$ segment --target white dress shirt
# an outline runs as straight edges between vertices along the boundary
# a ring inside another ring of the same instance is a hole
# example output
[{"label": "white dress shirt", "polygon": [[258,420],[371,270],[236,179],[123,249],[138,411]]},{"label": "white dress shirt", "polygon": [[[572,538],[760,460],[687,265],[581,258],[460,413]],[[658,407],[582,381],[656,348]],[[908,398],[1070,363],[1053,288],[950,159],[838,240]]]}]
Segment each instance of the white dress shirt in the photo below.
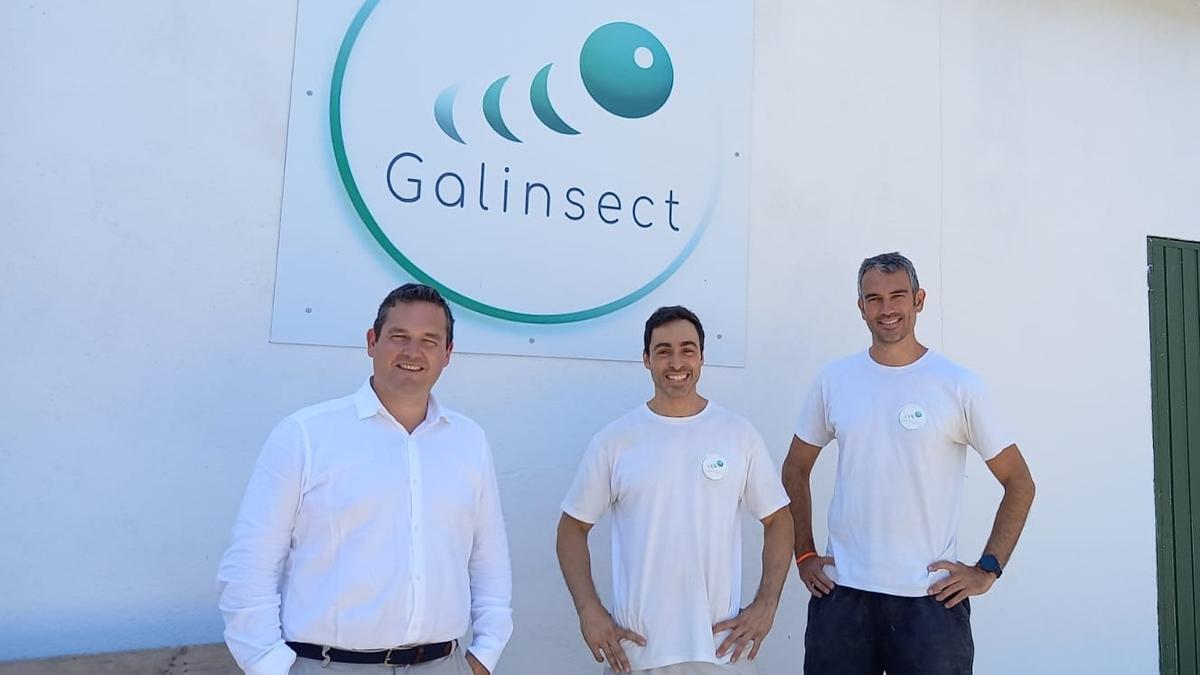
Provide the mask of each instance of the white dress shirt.
[{"label": "white dress shirt", "polygon": [[285,639],[359,651],[451,641],[474,629],[470,652],[492,671],[511,634],[511,566],[491,452],[483,430],[470,419],[443,407],[431,396],[425,420],[410,434],[384,408],[368,381],[356,394],[306,408],[286,417],[269,436],[255,468],[218,573],[227,645],[241,668],[250,675],[285,675],[296,658]]}]

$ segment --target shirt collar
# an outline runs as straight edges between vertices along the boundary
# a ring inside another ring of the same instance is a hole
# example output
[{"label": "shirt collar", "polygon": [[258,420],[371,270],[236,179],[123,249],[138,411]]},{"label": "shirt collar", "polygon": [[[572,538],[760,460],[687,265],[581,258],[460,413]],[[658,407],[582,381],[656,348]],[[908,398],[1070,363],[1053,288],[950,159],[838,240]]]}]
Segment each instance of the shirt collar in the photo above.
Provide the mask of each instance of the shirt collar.
[{"label": "shirt collar", "polygon": [[[355,395],[355,403],[358,419],[367,419],[379,413],[391,419],[391,414],[386,410],[372,386],[369,376]],[[425,423],[444,421],[448,422],[449,418],[446,411],[440,404],[436,396],[430,393]]]}]

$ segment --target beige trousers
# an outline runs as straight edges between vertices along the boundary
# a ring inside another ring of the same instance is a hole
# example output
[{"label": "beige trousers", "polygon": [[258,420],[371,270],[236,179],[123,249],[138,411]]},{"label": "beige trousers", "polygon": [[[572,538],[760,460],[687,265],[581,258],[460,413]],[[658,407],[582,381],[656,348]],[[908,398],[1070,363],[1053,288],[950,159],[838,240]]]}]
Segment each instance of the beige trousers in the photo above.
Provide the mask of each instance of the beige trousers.
[{"label": "beige trousers", "polygon": [[[755,663],[743,658],[736,663],[724,664],[718,664],[702,662],[690,662],[670,665],[657,668],[633,671],[633,675],[758,675],[759,672]],[[606,667],[603,675],[613,675],[613,671]]]},{"label": "beige trousers", "polygon": [[396,667],[380,665],[368,665],[331,662],[327,666],[323,666],[321,661],[298,657],[288,675],[472,675],[463,649],[459,647],[450,655],[444,658],[415,665]]}]

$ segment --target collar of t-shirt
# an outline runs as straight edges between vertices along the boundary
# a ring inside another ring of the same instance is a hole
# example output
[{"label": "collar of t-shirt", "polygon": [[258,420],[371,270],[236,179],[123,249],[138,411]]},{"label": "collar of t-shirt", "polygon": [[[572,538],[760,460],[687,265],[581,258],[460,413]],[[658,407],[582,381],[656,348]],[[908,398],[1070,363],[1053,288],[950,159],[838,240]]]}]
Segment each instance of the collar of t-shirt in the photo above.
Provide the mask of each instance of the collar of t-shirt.
[{"label": "collar of t-shirt", "polygon": [[666,416],[658,414],[650,408],[648,403],[643,405],[642,408],[646,415],[655,420],[667,424],[686,424],[698,421],[706,416],[713,407],[712,401],[706,401],[704,408],[693,415],[681,417]]},{"label": "collar of t-shirt", "polygon": [[870,354],[869,349],[863,351],[861,355],[868,365],[872,367],[879,372],[897,374],[909,372],[916,370],[935,359],[934,350],[927,348],[924,354],[916,360],[908,364],[900,366],[891,366],[879,363]]}]

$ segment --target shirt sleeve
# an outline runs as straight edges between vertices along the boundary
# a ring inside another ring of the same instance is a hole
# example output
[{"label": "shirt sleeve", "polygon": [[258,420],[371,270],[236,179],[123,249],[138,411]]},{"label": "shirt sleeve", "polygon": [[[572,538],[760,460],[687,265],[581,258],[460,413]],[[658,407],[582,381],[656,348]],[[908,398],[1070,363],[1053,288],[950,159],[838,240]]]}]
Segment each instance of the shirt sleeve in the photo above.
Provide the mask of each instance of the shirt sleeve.
[{"label": "shirt sleeve", "polygon": [[790,500],[784,489],[779,475],[760,435],[756,430],[750,429],[747,476],[742,499],[748,511],[757,519],[761,520],[789,504]]},{"label": "shirt sleeve", "polygon": [[280,577],[288,555],[300,497],[306,444],[305,434],[298,423],[289,418],[280,423],[267,439],[253,472],[233,528],[230,545],[219,564],[218,577],[221,588],[219,607],[225,622],[225,641],[236,662],[247,675],[286,675],[297,657],[283,640],[280,613]]},{"label": "shirt sleeve", "polygon": [[612,462],[604,444],[594,438],[585,452],[575,478],[562,504],[562,512],[584,523],[595,524],[607,511],[612,503]]},{"label": "shirt sleeve", "polygon": [[974,377],[967,381],[964,391],[963,407],[965,419],[966,442],[986,461],[994,458],[1015,441],[1000,416],[986,387],[980,379]]},{"label": "shirt sleeve", "polygon": [[469,650],[490,672],[494,672],[498,661],[513,631],[513,624],[511,604],[512,590],[511,561],[492,454],[485,440],[484,478],[480,495],[472,549],[468,564],[471,597],[470,601],[473,638]]},{"label": "shirt sleeve", "polygon": [[826,379],[823,374],[815,379],[802,405],[800,413],[794,432],[796,437],[805,442],[818,447],[823,447],[833,441],[834,433],[828,418],[828,405],[826,385]]}]

